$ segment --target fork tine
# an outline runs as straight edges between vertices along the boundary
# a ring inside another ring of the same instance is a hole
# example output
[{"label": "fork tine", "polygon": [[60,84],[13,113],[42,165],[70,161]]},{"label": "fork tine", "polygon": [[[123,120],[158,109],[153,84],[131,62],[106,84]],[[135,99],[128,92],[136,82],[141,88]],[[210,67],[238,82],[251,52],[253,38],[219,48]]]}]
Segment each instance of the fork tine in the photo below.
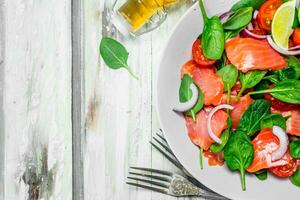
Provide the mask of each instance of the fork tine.
[{"label": "fork tine", "polygon": [[160,134],[156,133],[156,135],[162,139],[163,141],[167,142],[165,138]]},{"label": "fork tine", "polygon": [[183,168],[183,166],[176,160],[172,158],[162,150],[156,145],[150,141],[151,145],[156,149],[162,154],[172,163],[177,167],[182,170]]},{"label": "fork tine", "polygon": [[133,172],[129,172],[129,174],[134,175],[140,176],[147,177],[154,179],[155,179],[167,182],[169,183],[171,180],[170,178],[166,177],[152,175],[148,174],[144,174]]},{"label": "fork tine", "polygon": [[175,156],[171,150],[168,146],[164,144],[154,137],[152,138],[158,143],[167,151],[175,157]]},{"label": "fork tine", "polygon": [[143,182],[158,186],[162,187],[167,189],[169,186],[168,184],[155,181],[144,179],[133,177],[129,177],[131,176],[127,177],[129,179]]},{"label": "fork tine", "polygon": [[134,186],[139,187],[146,189],[147,189],[161,193],[166,194],[168,194],[168,191],[165,189],[161,189],[154,187],[141,184],[134,183],[130,182],[126,182],[126,184]]},{"label": "fork tine", "polygon": [[173,174],[173,173],[166,171],[154,169],[149,168],[137,167],[129,167],[132,169],[140,170],[145,171],[152,172],[165,175],[170,176],[174,175]]}]

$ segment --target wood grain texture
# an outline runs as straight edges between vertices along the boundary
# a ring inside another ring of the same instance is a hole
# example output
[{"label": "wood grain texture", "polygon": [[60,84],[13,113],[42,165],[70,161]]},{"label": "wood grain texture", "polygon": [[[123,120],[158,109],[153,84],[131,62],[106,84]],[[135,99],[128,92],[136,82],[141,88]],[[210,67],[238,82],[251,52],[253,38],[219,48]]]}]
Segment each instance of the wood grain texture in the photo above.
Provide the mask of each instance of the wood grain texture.
[{"label": "wood grain texture", "polygon": [[4,62],[1,66],[5,74],[2,85],[4,122],[4,130],[1,134],[5,142],[4,169],[4,187],[4,199],[22,200],[27,199],[60,199],[64,200],[72,198],[72,148],[71,115],[71,7],[70,0],[37,1],[33,0],[4,0],[4,5],[1,0],[1,16],[5,15],[5,19],[1,18],[1,24],[4,24],[5,45],[4,52]]}]

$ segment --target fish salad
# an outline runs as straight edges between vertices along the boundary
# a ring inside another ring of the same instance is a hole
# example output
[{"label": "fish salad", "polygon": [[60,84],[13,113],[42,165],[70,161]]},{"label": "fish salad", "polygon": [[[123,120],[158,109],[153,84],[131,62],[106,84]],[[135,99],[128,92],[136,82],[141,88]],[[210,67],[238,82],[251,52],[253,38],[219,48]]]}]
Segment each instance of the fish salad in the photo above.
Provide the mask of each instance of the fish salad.
[{"label": "fish salad", "polygon": [[192,59],[183,64],[180,71],[181,81],[179,91],[179,102],[174,108],[175,112],[183,114],[189,138],[195,145],[199,147],[201,168],[203,168],[203,162],[202,157],[206,157],[209,165],[214,166],[226,166],[231,170],[240,172],[242,190],[246,190],[245,173],[253,174],[260,180],[266,180],[270,175],[290,180],[293,185],[300,187],[300,64],[299,60],[300,52],[300,29],[297,4],[295,0],[290,1],[276,0],[240,1],[233,5],[231,10],[219,16],[207,16],[203,0],[199,0],[199,4],[204,22],[203,31],[191,46],[192,54]]}]

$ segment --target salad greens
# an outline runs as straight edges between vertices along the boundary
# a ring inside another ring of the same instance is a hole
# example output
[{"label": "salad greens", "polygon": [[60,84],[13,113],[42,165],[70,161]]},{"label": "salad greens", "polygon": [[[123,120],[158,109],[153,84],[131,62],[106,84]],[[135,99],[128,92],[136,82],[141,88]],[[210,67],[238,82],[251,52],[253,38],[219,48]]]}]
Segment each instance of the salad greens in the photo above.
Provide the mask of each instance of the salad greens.
[{"label": "salad greens", "polygon": [[237,131],[231,135],[227,144],[224,149],[224,159],[228,167],[232,170],[239,170],[240,172],[241,178],[242,190],[246,190],[245,177],[245,172],[252,162],[254,157],[254,149],[250,139],[244,132],[241,131]]},{"label": "salad greens", "polygon": [[266,170],[260,170],[256,172],[255,175],[259,180],[263,181],[267,179],[268,177],[268,171]]},{"label": "salad greens", "polygon": [[296,57],[292,56],[287,56],[286,59],[287,62],[289,67],[293,68],[296,72],[296,79],[299,79],[300,77],[300,63]]},{"label": "salad greens", "polygon": [[224,49],[225,43],[224,31],[223,26],[218,16],[213,16],[212,18],[208,18],[204,7],[203,0],[199,0],[199,3],[202,14],[204,21],[204,26],[201,38],[201,42],[203,50],[204,55],[208,58],[213,59],[219,59],[222,57]]},{"label": "salad greens", "polygon": [[249,92],[250,95],[257,94],[270,93],[273,97],[278,99],[284,102],[295,104],[300,104],[300,81],[298,80],[288,80],[290,79],[279,82],[273,88],[264,90],[258,91]]},{"label": "salad greens", "polygon": [[246,133],[247,135],[251,137],[252,136],[258,131],[260,130],[260,124],[263,119],[270,113],[270,106],[268,102],[268,101],[261,99],[257,100],[255,100],[248,108],[244,113],[241,118],[238,127],[238,131]]},{"label": "salad greens", "polygon": [[127,63],[129,53],[123,45],[117,41],[109,37],[103,37],[101,40],[99,50],[100,50],[100,54],[102,57],[105,63],[108,67],[112,69],[116,69],[125,68],[133,78],[137,79],[139,78],[135,75],[133,73],[129,67]]},{"label": "salad greens", "polygon": [[261,129],[266,128],[271,128],[275,125],[280,127],[285,130],[286,128],[286,117],[285,119],[282,115],[278,114],[272,114],[274,113],[267,115],[266,117],[261,120]]},{"label": "salad greens", "polygon": [[[192,96],[192,92],[190,88],[190,85],[194,82],[192,78],[187,74],[185,74],[182,79],[179,91],[179,98],[180,102],[185,102],[189,100]],[[202,92],[200,88],[198,87],[197,86],[198,92],[198,98],[197,102],[192,109],[189,110],[186,114],[190,116],[192,116],[193,120],[196,121],[196,114],[202,109],[204,102],[204,97]]]},{"label": "salad greens", "polygon": [[241,96],[246,89],[254,87],[256,85],[262,80],[266,73],[266,71],[253,70],[255,71],[250,71],[244,74],[245,73],[240,73],[240,79],[242,86],[241,90],[240,91],[237,96],[237,100]]},{"label": "salad greens", "polygon": [[215,153],[219,153],[223,150],[229,139],[230,135],[230,130],[228,129],[226,129],[222,134],[220,138],[222,142],[221,144],[215,143],[213,143],[210,147],[211,152]]},{"label": "salad greens", "polygon": [[297,170],[289,179],[290,179],[290,180],[295,186],[300,187],[300,168],[298,169]]},{"label": "salad greens", "polygon": [[253,10],[253,8],[251,7],[244,7],[237,10],[229,17],[225,23],[223,23],[224,30],[238,30],[242,28],[243,28],[248,25],[252,18]]},{"label": "salad greens", "polygon": [[238,76],[238,71],[235,66],[231,65],[227,65],[216,72],[220,76],[221,76],[224,86],[224,91],[230,91],[231,89],[236,83]]},{"label": "salad greens", "polygon": [[[254,91],[258,91],[267,89],[269,85],[269,82],[265,80],[262,80],[261,82],[257,84],[254,88]],[[260,99],[264,98],[264,94],[258,94],[250,96],[254,99]]]},{"label": "salad greens", "polygon": [[300,139],[299,139],[292,141],[290,144],[290,153],[293,158],[295,158],[299,159],[300,157]]},{"label": "salad greens", "polygon": [[234,11],[241,8],[246,7],[253,7],[253,9],[257,9],[267,0],[241,0],[239,1],[232,6],[231,11]]}]

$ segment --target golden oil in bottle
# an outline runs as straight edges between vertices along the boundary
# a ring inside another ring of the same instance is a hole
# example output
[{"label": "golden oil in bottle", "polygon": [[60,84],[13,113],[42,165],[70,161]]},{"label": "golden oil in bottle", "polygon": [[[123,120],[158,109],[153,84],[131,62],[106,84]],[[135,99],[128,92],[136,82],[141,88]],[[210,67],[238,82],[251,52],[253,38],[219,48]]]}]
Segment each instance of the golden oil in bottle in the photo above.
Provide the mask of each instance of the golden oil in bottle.
[{"label": "golden oil in bottle", "polygon": [[122,5],[118,10],[119,14],[124,17],[131,27],[133,32],[137,31],[140,28],[158,11],[164,7],[165,5],[173,3],[177,1],[178,0],[127,0],[127,2]]}]

